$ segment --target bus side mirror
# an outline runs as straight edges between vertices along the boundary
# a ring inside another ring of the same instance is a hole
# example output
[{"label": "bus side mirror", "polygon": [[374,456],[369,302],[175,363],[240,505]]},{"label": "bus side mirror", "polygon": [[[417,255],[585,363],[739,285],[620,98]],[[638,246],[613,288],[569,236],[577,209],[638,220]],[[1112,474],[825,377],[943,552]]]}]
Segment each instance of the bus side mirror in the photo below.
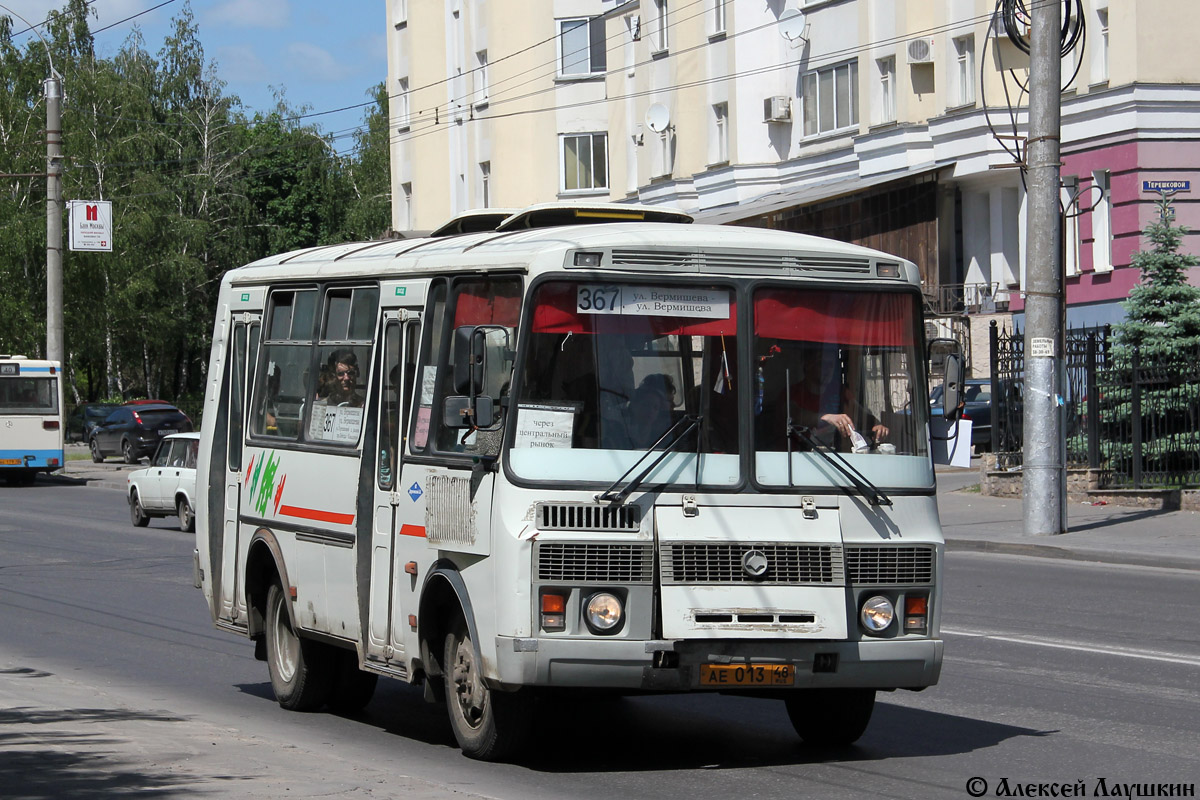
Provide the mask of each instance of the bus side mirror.
[{"label": "bus side mirror", "polygon": [[957,422],[961,415],[960,403],[963,395],[963,372],[961,356],[956,353],[946,355],[943,388],[943,414],[946,419]]},{"label": "bus side mirror", "polygon": [[473,326],[462,326],[455,329],[453,346],[454,356],[454,378],[455,392],[472,397],[483,388],[486,359],[486,330]]},{"label": "bus side mirror", "polygon": [[469,427],[488,428],[495,424],[495,412],[494,403],[491,397],[483,395],[472,398],[467,396],[451,396],[446,398],[443,413],[443,424],[450,428],[465,428]]}]

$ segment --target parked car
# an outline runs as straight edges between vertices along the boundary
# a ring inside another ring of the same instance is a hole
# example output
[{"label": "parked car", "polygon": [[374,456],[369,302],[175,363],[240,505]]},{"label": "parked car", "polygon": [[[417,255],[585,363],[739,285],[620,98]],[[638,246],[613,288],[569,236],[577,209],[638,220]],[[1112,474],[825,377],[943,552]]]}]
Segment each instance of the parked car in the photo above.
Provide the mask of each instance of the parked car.
[{"label": "parked car", "polygon": [[119,405],[112,403],[86,403],[76,406],[66,418],[65,439],[69,442],[89,443],[92,430],[110,414]]},{"label": "parked car", "polygon": [[199,433],[181,433],[166,436],[160,442],[149,467],[129,473],[127,480],[127,494],[132,524],[137,527],[145,527],[152,517],[176,516],[182,531],[195,532],[194,500],[196,488],[196,470],[199,442]]},{"label": "parked car", "polygon": [[[991,445],[992,404],[990,379],[967,379],[964,383],[964,397],[965,403],[963,416],[970,419],[972,423],[971,443],[976,452],[990,451]],[[931,414],[935,416],[943,416],[942,406],[943,386],[935,386],[931,393]]]},{"label": "parked car", "polygon": [[116,408],[92,431],[89,442],[93,462],[100,463],[109,455],[120,455],[126,464],[135,464],[143,457],[153,454],[164,437],[176,433],[193,431],[192,421],[179,409],[166,403],[154,404],[124,405]]}]

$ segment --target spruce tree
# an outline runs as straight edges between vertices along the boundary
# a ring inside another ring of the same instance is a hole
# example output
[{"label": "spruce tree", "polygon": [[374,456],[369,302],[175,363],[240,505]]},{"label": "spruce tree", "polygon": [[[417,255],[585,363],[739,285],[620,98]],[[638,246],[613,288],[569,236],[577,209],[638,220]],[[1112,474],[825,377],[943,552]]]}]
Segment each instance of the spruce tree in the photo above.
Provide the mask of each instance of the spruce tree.
[{"label": "spruce tree", "polygon": [[1174,224],[1174,215],[1169,199],[1165,197],[1158,203],[1160,218],[1148,226],[1144,233],[1153,248],[1133,254],[1132,265],[1140,270],[1141,283],[1132,289],[1123,305],[1127,319],[1114,327],[1119,359],[1126,360],[1133,348],[1137,347],[1142,360],[1188,358],[1200,344],[1200,287],[1190,285],[1187,281],[1189,268],[1200,265],[1200,257],[1180,252],[1182,241],[1189,229]]}]

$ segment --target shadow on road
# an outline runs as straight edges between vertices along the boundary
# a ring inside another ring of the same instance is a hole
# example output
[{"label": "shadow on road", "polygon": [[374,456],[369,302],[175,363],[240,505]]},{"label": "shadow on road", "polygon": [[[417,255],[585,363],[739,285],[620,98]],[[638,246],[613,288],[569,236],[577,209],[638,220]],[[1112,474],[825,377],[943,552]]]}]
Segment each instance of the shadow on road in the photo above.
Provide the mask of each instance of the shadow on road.
[{"label": "shadow on road", "polygon": [[[11,800],[28,800],[48,798],[108,798],[133,794],[143,797],[183,796],[195,792],[167,768],[150,769],[113,754],[128,747],[129,739],[113,732],[109,724],[186,721],[184,717],[101,708],[57,709],[18,707],[0,710],[0,748],[5,753],[0,760],[0,795]],[[90,724],[99,727],[89,731]]]}]

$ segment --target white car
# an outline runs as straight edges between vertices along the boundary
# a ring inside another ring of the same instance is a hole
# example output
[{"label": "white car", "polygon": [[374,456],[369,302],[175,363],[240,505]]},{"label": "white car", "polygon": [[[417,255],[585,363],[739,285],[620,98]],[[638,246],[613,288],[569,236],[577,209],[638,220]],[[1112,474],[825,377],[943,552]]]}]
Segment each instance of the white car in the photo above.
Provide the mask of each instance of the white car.
[{"label": "white car", "polygon": [[180,530],[192,533],[195,529],[194,499],[196,488],[196,470],[199,442],[199,432],[168,435],[161,440],[149,467],[128,473],[127,492],[132,524],[144,528],[152,517],[178,516]]}]

